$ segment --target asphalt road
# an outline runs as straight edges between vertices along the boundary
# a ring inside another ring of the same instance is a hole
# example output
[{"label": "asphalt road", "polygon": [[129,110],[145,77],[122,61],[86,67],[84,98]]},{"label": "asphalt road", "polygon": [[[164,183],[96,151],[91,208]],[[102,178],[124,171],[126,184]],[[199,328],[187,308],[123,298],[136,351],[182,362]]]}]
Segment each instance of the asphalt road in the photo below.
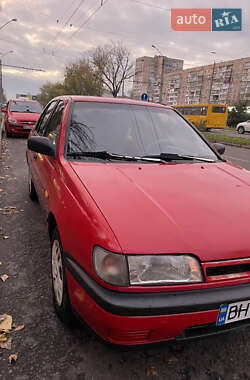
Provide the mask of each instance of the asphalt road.
[{"label": "asphalt road", "polygon": [[240,148],[234,147],[227,145],[226,146],[225,153],[223,156],[224,158],[245,169],[250,170],[250,149]]},{"label": "asphalt road", "polygon": [[[250,330],[239,330],[223,335],[204,340],[187,343],[181,347],[163,344],[152,347],[142,347],[135,349],[118,349],[105,344],[83,326],[77,325],[70,330],[63,326],[56,316],[52,305],[49,243],[44,218],[38,204],[29,201],[27,186],[27,170],[25,156],[26,139],[16,138],[7,140],[7,151],[0,165],[0,225],[3,229],[0,238],[0,275],[7,274],[9,278],[4,282],[0,280],[0,314],[11,315],[16,326],[25,325],[24,329],[7,334],[12,340],[12,346],[10,350],[0,348],[0,379],[31,380],[53,379],[58,380],[107,380],[168,379],[227,380],[250,379],[250,363],[249,359],[250,341]],[[250,169],[250,150],[227,147],[227,156],[236,158],[235,162]],[[18,354],[16,364],[8,364],[9,354]],[[6,209],[3,207],[16,207]]]}]

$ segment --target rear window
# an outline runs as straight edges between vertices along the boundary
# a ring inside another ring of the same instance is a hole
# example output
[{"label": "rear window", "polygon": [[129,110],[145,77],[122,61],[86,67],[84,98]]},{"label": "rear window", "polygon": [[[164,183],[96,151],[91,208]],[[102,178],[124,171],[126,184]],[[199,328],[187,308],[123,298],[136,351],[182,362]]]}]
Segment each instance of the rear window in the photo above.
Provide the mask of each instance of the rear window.
[{"label": "rear window", "polygon": [[217,106],[213,106],[212,108],[212,112],[215,113],[225,113],[226,111],[226,107]]}]

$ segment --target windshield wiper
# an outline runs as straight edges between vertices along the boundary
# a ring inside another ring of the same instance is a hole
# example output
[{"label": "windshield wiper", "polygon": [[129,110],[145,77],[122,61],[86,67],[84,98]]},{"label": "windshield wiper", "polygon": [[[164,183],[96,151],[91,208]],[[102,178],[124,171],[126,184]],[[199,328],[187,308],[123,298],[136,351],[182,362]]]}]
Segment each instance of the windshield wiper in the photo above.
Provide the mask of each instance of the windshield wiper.
[{"label": "windshield wiper", "polygon": [[165,160],[164,160],[159,157],[145,157],[135,156],[121,155],[113,153],[110,153],[106,151],[94,151],[92,152],[87,151],[83,152],[71,152],[67,153],[67,156],[72,157],[90,157],[97,158],[105,160],[116,160],[137,161],[144,161],[151,162],[164,163]]},{"label": "windshield wiper", "polygon": [[207,162],[215,162],[215,160],[207,158],[189,155],[185,155],[173,153],[161,153],[158,155],[148,155],[143,157],[148,158],[157,158],[165,161],[186,160],[195,160]]}]

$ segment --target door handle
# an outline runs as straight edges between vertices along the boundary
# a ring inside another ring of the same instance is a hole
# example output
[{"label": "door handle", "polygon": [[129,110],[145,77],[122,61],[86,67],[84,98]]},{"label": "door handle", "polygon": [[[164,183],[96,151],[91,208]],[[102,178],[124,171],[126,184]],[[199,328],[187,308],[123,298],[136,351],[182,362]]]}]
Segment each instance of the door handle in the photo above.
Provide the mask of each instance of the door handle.
[{"label": "door handle", "polygon": [[33,156],[34,160],[37,160],[38,156],[36,152]]}]

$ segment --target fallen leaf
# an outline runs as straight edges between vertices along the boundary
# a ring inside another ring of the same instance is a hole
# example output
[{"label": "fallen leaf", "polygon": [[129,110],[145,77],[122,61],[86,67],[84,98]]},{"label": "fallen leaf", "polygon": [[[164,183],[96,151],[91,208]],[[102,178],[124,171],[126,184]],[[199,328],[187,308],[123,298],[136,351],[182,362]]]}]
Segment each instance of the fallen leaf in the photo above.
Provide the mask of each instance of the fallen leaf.
[{"label": "fallen leaf", "polygon": [[5,274],[1,276],[0,277],[3,282],[4,282],[10,277],[6,274]]},{"label": "fallen leaf", "polygon": [[0,265],[2,265],[2,262],[0,260]]},{"label": "fallen leaf", "polygon": [[1,342],[6,342],[7,340],[7,338],[5,334],[0,334],[0,342],[3,343]]},{"label": "fallen leaf", "polygon": [[8,361],[10,365],[13,361],[13,363],[17,361],[17,359],[18,355],[16,354],[10,354],[8,360]]},{"label": "fallen leaf", "polygon": [[12,317],[11,315],[3,314],[4,315],[0,315],[0,331],[1,331],[5,332],[11,329],[12,325]]},{"label": "fallen leaf", "polygon": [[13,338],[9,338],[6,342],[2,343],[0,343],[0,348],[5,349],[11,350],[9,349],[11,349],[12,339]]},{"label": "fallen leaf", "polygon": [[147,376],[158,376],[158,372],[156,371],[154,366],[150,367],[152,368],[147,369]]},{"label": "fallen leaf", "polygon": [[9,237],[10,236],[5,235],[4,234],[3,239],[7,240]]},{"label": "fallen leaf", "polygon": [[3,215],[10,215],[15,214],[20,212],[16,210],[16,207],[12,206],[6,206],[5,208],[4,206]]},{"label": "fallen leaf", "polygon": [[19,331],[23,329],[24,329],[25,326],[24,325],[20,325],[18,326],[13,330],[15,331]]},{"label": "fallen leaf", "polygon": [[0,192],[2,192],[4,190],[0,188]]}]

